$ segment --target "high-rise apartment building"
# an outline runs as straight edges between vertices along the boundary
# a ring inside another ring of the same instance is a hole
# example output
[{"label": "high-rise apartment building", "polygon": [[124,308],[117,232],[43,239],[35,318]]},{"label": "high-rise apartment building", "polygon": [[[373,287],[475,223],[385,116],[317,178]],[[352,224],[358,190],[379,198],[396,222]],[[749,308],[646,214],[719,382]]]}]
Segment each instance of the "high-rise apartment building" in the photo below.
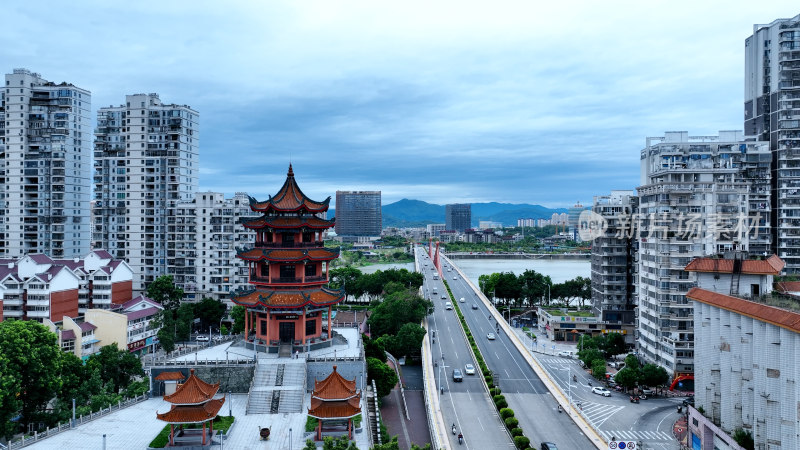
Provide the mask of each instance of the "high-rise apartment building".
[{"label": "high-rise apartment building", "polygon": [[339,237],[380,237],[382,228],[381,191],[336,191],[335,220],[336,218],[335,231]]},{"label": "high-rise apartment building", "polygon": [[466,230],[471,228],[471,204],[447,204],[445,214],[446,229],[450,231],[457,231],[462,233]]},{"label": "high-rise apartment building", "polygon": [[193,202],[182,202],[170,210],[168,220],[167,273],[173,276],[175,283],[184,289],[187,299],[197,301],[207,297],[225,301],[231,304],[229,293],[248,285],[247,263],[236,257],[238,248],[245,248],[255,242],[255,231],[241,226],[240,223],[260,216],[250,209],[250,197],[244,193],[236,193],[234,197],[226,199],[222,193],[202,192],[196,194]]},{"label": "high-rise apartment building", "polygon": [[800,273],[800,14],[790,19],[778,19],[767,25],[754,25],[753,34],[745,40],[745,67],[744,132],[749,137],[768,142],[772,155],[772,206],[773,242],[776,252],[786,263],[786,272]]},{"label": "high-rise apartment building", "polygon": [[89,215],[91,151],[90,147],[91,127],[90,117],[91,93],[66,82],[55,84],[26,69],[14,69],[12,74],[5,74],[5,86],[0,93],[0,257],[17,258],[29,253],[45,253],[55,258],[67,258],[80,257],[88,253],[90,246],[90,219]]},{"label": "high-rise apartment building", "polygon": [[98,124],[95,133],[95,203],[94,246],[105,248],[115,257],[125,259],[140,277],[134,284],[134,291],[142,291],[149,282],[168,272],[170,264],[167,253],[169,247],[168,220],[171,211],[178,203],[192,201],[198,186],[199,113],[187,105],[163,104],[157,94],[135,94],[126,96],[125,106],[99,108],[97,115]]},{"label": "high-rise apartment building", "polygon": [[727,251],[768,248],[770,200],[768,189],[770,177],[770,156],[767,142],[745,141],[741,132],[722,131],[718,136],[689,137],[687,132],[666,132],[664,137],[648,138],[646,148],[641,151],[641,186],[637,188],[639,200],[638,302],[637,346],[640,358],[659,365],[676,375],[693,372],[694,338],[692,308],[685,293],[696,284],[694,276],[683,269],[695,257],[720,254]]},{"label": "high-rise apartment building", "polygon": [[638,211],[638,200],[633,191],[615,190],[608,195],[594,197],[592,211],[603,217],[607,226],[604,232],[592,240],[591,253],[591,271],[592,299],[594,312],[602,322],[630,325],[635,323],[636,254],[638,247],[638,242],[633,234],[631,225]]}]

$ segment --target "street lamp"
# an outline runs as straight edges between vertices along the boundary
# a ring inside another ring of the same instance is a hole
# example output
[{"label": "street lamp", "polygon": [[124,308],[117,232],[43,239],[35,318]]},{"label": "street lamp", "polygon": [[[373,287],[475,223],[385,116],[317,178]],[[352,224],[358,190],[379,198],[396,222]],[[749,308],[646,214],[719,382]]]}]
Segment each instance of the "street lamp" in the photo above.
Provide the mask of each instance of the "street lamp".
[{"label": "street lamp", "polygon": [[569,365],[567,369],[558,369],[563,371],[566,370],[568,371],[568,377],[567,381],[568,387],[568,401],[571,409],[572,402],[571,393],[572,378],[571,369],[571,365]]}]

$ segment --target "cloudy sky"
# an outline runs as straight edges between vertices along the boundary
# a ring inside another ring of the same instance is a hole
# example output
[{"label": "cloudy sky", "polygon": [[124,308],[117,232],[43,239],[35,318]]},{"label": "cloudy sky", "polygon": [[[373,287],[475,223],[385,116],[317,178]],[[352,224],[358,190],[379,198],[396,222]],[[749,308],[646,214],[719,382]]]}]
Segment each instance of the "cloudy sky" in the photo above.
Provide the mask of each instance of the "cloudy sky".
[{"label": "cloudy sky", "polygon": [[798,15],[800,6],[796,1],[511,1],[320,1],[268,2],[17,2],[3,7],[0,54],[4,73],[23,66],[54,82],[67,81],[93,92],[92,108],[122,104],[127,93],[158,92],[163,102],[188,104],[200,112],[200,189],[229,193],[244,191],[260,198],[275,192],[283,181],[290,158],[302,189],[319,200],[340,190],[382,190],[384,205],[406,197],[436,203],[499,201],[564,206],[615,190],[638,186],[639,154],[647,136],[661,136],[665,130],[687,130],[693,135],[714,134],[720,130],[742,129],[744,42],[755,24]]}]

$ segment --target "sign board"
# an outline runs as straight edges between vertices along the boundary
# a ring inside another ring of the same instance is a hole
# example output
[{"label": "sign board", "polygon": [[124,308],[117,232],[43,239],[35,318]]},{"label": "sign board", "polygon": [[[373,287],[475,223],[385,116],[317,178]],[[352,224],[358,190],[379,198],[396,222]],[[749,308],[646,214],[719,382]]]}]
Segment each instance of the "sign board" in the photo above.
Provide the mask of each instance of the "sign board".
[{"label": "sign board", "polygon": [[637,445],[636,441],[618,441],[612,440],[608,442],[608,450],[637,450]]}]

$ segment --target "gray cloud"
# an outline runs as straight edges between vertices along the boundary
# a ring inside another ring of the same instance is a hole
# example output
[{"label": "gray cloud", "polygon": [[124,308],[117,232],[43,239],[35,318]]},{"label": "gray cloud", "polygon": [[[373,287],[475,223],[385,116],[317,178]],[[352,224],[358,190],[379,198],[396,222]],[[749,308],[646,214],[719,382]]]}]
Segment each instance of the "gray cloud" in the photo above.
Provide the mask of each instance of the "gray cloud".
[{"label": "gray cloud", "polygon": [[8,43],[0,51],[7,70],[24,66],[54,81],[66,80],[93,91],[93,107],[122,104],[126,93],[159,92],[163,101],[190,105],[201,112],[201,189],[227,192],[244,191],[263,197],[280,187],[290,158],[306,193],[322,199],[340,189],[382,190],[385,203],[409,197],[439,203],[462,201],[507,201],[562,206],[619,188],[634,188],[638,182],[639,152],[647,136],[661,135],[665,130],[686,130],[697,135],[742,128],[743,47],[753,24],[796,15],[796,5],[787,1],[733,5],[728,2],[594,2],[584,1],[550,3],[515,1],[483,2],[268,2],[141,2],[133,3],[83,2],[69,6],[67,15],[61,3],[5,7],[0,39]]}]

